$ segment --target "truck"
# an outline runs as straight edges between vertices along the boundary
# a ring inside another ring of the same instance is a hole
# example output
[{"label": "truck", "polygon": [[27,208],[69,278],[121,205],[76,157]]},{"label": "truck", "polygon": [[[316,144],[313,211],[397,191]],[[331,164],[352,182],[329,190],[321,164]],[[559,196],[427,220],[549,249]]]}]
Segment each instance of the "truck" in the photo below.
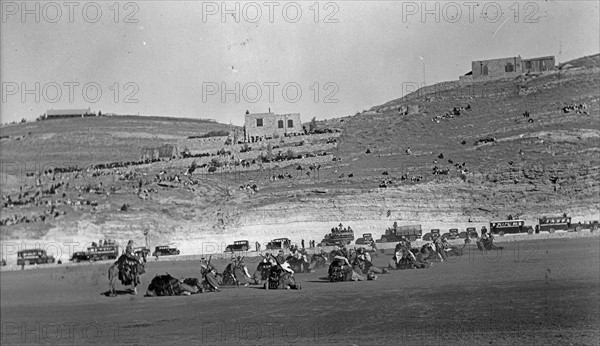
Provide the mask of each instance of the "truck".
[{"label": "truck", "polygon": [[354,233],[352,230],[340,229],[341,230],[331,232],[331,233],[325,235],[323,239],[320,243],[320,246],[344,246],[350,244],[354,239]]},{"label": "truck", "polygon": [[30,249],[26,250],[22,250],[17,252],[17,265],[25,265],[38,264],[55,263],[55,258],[51,255],[47,254],[46,250],[40,249]]},{"label": "truck", "polygon": [[380,240],[375,241],[380,243],[404,241],[408,240],[410,241],[414,241],[422,237],[422,229],[421,225],[414,225],[398,226],[396,221],[391,228],[386,229],[385,234],[382,235]]}]

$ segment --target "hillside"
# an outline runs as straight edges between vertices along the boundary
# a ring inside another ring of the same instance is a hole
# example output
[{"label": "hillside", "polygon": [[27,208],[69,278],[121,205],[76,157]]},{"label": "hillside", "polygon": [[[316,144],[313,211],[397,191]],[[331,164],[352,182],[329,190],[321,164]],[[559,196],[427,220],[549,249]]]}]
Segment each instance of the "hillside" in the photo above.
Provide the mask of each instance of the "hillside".
[{"label": "hillside", "polygon": [[141,149],[145,147],[155,147],[191,136],[198,136],[214,130],[229,130],[231,126],[210,121],[185,118],[176,118],[145,116],[114,116],[112,117],[97,117],[48,120],[10,125],[1,127],[0,132],[2,139],[0,153],[3,164],[9,163],[30,164],[43,166],[51,162],[52,166],[85,165],[122,161],[139,160]]},{"label": "hillside", "polygon": [[[28,214],[29,221],[0,226],[1,240],[90,242],[102,237],[143,242],[143,229],[150,229],[151,246],[174,243],[186,254],[217,248],[235,239],[265,242],[278,236],[320,240],[327,230],[341,222],[351,224],[357,233],[372,232],[376,237],[394,221],[423,224],[424,228],[479,227],[491,219],[512,215],[534,223],[537,216],[568,213],[577,221],[598,218],[600,187],[599,178],[600,54],[569,62],[572,67],[542,75],[523,76],[516,79],[467,84],[453,81],[430,86],[353,116],[319,122],[320,129],[338,129],[342,131],[287,138],[252,144],[247,152],[242,145],[222,146],[191,141],[188,148],[194,157],[94,171],[42,176],[44,188],[59,182],[69,183],[22,206],[3,207],[2,218]],[[2,165],[12,162],[70,162],[79,160],[97,163],[139,159],[140,147],[161,145],[212,130],[229,128],[223,124],[153,119],[140,118],[114,122],[112,118],[50,121],[16,125],[0,130],[12,139],[2,141]],[[28,200],[37,190],[35,178],[4,171],[3,200]],[[32,221],[34,216],[47,212],[49,208],[66,213],[43,221]],[[213,164],[216,172],[208,172]]]}]

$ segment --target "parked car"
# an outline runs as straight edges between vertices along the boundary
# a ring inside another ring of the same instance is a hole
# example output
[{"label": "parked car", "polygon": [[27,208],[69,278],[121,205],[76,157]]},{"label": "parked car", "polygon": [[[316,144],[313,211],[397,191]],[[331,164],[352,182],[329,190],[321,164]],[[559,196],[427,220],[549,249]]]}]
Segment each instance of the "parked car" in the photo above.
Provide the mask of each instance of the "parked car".
[{"label": "parked car", "polygon": [[360,245],[369,245],[372,243],[373,239],[372,234],[370,233],[366,233],[361,236],[363,237],[358,238],[355,242],[355,244]]},{"label": "parked car", "polygon": [[90,256],[85,252],[81,251],[79,252],[74,252],[70,260],[70,261],[75,262],[88,261],[90,260]]},{"label": "parked car", "polygon": [[160,256],[179,255],[181,251],[176,248],[168,246],[156,246],[154,251],[152,255],[156,257]]},{"label": "parked car", "polygon": [[146,258],[150,253],[150,249],[146,248],[148,247],[142,246],[144,247],[138,247],[134,248],[134,254],[139,257],[142,258]]},{"label": "parked car", "polygon": [[599,228],[599,221],[586,221],[583,223],[578,223],[580,224],[582,229],[591,230],[589,231],[594,232],[598,230]]},{"label": "parked car", "polygon": [[466,229],[466,235],[465,239],[467,237],[471,239],[476,239],[478,238],[478,234],[476,228],[474,227],[469,227],[467,228]]},{"label": "parked car", "polygon": [[236,251],[248,251],[250,247],[249,245],[249,241],[247,240],[242,240],[238,241],[234,241],[234,243],[227,246],[225,250],[225,252],[232,252],[232,253]]},{"label": "parked car", "polygon": [[430,232],[429,232],[424,235],[423,235],[422,239],[426,241],[434,241],[441,236],[439,235],[441,234],[439,229],[431,229]]},{"label": "parked car", "polygon": [[453,229],[449,229],[449,231],[443,234],[442,237],[444,239],[451,239],[449,240],[457,239],[460,237],[459,230],[455,228],[451,228]]},{"label": "parked car", "polygon": [[278,239],[274,239],[266,245],[266,249],[269,250],[289,249],[291,245],[291,240],[288,238],[276,238]]}]

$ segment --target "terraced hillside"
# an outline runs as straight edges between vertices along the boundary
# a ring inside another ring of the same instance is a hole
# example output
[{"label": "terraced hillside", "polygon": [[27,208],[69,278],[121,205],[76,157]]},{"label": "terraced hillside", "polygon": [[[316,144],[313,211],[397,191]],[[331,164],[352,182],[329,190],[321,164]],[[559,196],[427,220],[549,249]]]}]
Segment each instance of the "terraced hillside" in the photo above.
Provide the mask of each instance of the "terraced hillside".
[{"label": "terraced hillside", "polygon": [[[453,81],[430,86],[357,115],[319,122],[319,129],[341,129],[340,133],[274,139],[268,142],[251,144],[250,151],[242,145],[224,146],[222,151],[212,145],[204,154],[200,148],[191,153],[199,156],[133,166],[41,177],[46,188],[56,180],[70,183],[58,187],[58,193],[42,194],[35,205],[3,207],[2,217],[27,214],[31,217],[49,212],[66,211],[50,220],[18,223],[0,227],[0,235],[4,241],[76,241],[84,243],[107,237],[123,241],[129,238],[143,244],[143,229],[150,229],[151,246],[170,243],[178,244],[183,254],[204,251],[208,242],[224,244],[236,239],[264,242],[279,236],[301,239],[320,239],[330,228],[340,222],[349,223],[356,232],[372,232],[377,236],[393,222],[416,223],[438,228],[480,226],[493,218],[502,218],[509,214],[532,222],[540,215],[569,213],[577,221],[598,218],[600,187],[599,180],[600,94],[600,55],[576,60],[549,74],[470,84]],[[141,144],[154,146],[191,135],[228,126],[214,123],[198,124],[199,130],[182,121],[150,122],[135,132],[107,119],[90,119],[89,125],[59,128],[60,122],[21,124],[2,129],[2,135],[9,134],[14,139],[2,143],[2,163],[20,160],[27,162],[49,158],[61,162],[74,158],[102,163],[137,158]],[[28,199],[39,189],[34,177],[16,177],[9,172],[3,175],[3,195]]]}]

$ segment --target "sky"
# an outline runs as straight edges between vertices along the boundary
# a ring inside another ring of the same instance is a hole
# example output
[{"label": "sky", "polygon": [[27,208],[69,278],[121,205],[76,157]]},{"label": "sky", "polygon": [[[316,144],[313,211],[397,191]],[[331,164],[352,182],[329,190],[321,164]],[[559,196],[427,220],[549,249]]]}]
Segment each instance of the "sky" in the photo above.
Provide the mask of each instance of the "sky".
[{"label": "sky", "polygon": [[303,121],[346,116],[403,96],[417,85],[453,80],[470,71],[471,61],[519,55],[524,58],[553,55],[561,62],[600,52],[600,1],[498,1],[494,2],[350,1],[243,2],[177,1],[78,2],[2,1],[2,20],[0,24],[0,77],[2,85],[1,123],[34,119],[49,109],[91,108],[93,112],[201,118],[242,125],[245,112],[300,113]]}]

